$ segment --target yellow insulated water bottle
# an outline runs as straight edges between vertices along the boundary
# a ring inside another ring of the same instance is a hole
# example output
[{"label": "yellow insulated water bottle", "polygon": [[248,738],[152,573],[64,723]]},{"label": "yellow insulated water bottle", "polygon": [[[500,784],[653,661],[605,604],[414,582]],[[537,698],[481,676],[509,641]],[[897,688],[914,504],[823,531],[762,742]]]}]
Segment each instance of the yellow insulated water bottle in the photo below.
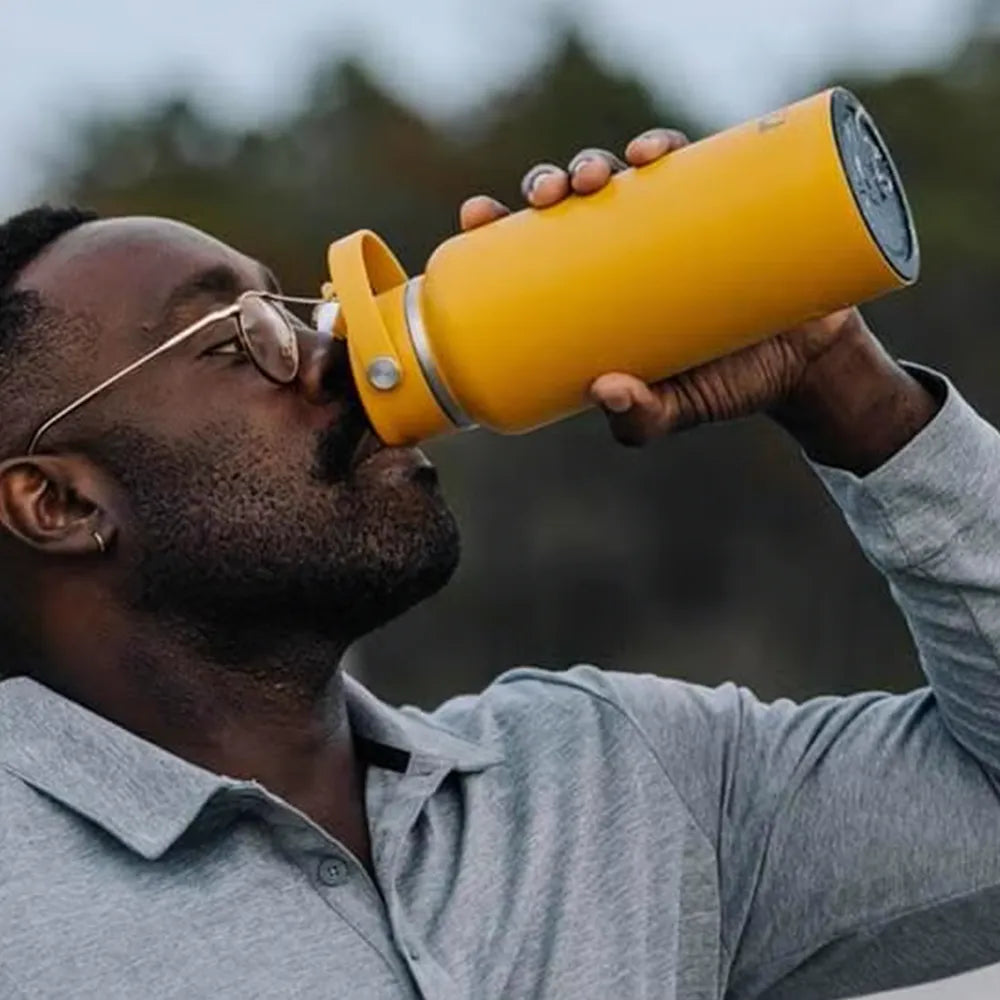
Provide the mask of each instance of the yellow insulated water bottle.
[{"label": "yellow insulated water bottle", "polygon": [[432,253],[423,275],[410,279],[377,235],[362,230],[330,245],[330,286],[338,301],[337,332],[346,337],[353,373],[366,411],[378,435],[389,444],[411,443],[476,424],[503,433],[521,433],[585,409],[589,384],[603,372],[623,371],[653,382],[733,351],[811,318],[912,283],[919,269],[919,250],[906,197],[885,145],[857,97],[838,87],[690,145],[650,165],[624,171],[599,192],[540,210],[528,209],[444,242]]}]

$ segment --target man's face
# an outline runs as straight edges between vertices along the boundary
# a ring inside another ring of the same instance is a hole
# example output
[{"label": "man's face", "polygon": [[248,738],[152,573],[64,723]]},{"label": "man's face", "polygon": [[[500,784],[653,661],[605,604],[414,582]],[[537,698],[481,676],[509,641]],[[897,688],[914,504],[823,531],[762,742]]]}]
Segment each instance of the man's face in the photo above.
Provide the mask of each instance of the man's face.
[{"label": "man's face", "polygon": [[[220,656],[236,661],[292,629],[348,641],[387,621],[442,587],[459,558],[457,528],[437,488],[436,473],[416,449],[373,449],[374,441],[351,381],[344,345],[302,326],[299,336],[302,365],[298,379],[287,387],[268,382],[234,345],[235,320],[214,324],[138,370],[56,426],[43,440],[41,451],[76,450],[93,457],[119,485],[125,514],[117,543],[124,570],[121,599],[139,611],[195,626]],[[70,362],[56,378],[63,405],[213,309],[230,304],[242,290],[273,289],[273,279],[261,265],[196,230],[164,220],[120,219],[87,224],[65,235],[22,274],[19,286],[35,288],[69,317],[85,317],[94,337],[89,355],[67,344]]]}]

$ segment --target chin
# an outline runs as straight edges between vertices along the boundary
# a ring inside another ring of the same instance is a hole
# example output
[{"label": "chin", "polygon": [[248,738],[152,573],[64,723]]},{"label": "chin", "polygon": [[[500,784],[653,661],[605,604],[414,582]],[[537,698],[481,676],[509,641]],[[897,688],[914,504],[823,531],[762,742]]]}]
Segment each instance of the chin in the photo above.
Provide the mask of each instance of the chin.
[{"label": "chin", "polygon": [[387,546],[383,553],[384,580],[393,582],[391,603],[401,611],[435,594],[447,584],[453,576],[459,562],[461,545],[457,525],[451,512],[438,495],[430,524],[423,519],[421,525],[395,525],[396,544]]},{"label": "chin", "polygon": [[390,566],[382,565],[374,575],[370,567],[353,581],[356,586],[364,580],[363,595],[355,591],[355,598],[344,606],[341,615],[336,616],[338,629],[347,624],[352,639],[358,639],[396,619],[412,608],[438,593],[452,578],[459,562],[459,550],[457,544],[446,552],[435,553],[434,558],[411,562],[405,566],[394,565]]},{"label": "chin", "polygon": [[[355,639],[385,624],[437,593],[450,581],[459,563],[461,546],[457,522],[434,481],[425,473],[397,477],[394,469],[392,475],[380,477],[379,488],[358,491],[365,513],[363,525],[355,522],[355,541],[362,544],[346,546],[354,551],[354,557],[338,563],[328,589],[328,612],[336,608],[333,618],[348,622]],[[344,555],[343,537],[339,554]]]}]

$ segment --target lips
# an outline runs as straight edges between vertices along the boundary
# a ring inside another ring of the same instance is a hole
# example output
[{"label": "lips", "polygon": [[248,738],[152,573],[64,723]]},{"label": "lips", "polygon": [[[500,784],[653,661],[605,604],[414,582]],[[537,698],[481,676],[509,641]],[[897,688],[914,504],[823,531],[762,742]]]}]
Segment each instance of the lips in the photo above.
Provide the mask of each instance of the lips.
[{"label": "lips", "polygon": [[332,424],[318,434],[316,456],[313,473],[321,481],[329,485],[341,483],[364,461],[384,446],[374,432],[360,403],[347,397]]}]

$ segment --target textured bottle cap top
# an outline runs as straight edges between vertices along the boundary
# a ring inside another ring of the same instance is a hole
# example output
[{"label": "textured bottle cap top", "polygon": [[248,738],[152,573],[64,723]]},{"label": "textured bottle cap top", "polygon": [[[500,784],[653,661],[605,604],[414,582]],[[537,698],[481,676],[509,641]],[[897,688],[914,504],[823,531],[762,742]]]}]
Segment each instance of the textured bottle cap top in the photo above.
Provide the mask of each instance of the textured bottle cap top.
[{"label": "textured bottle cap top", "polygon": [[919,249],[911,212],[899,176],[885,143],[871,118],[855,95],[845,89],[838,88],[832,93],[831,110],[833,130],[844,170],[859,209],[873,239],[891,266],[906,281],[915,280],[919,270]]}]

